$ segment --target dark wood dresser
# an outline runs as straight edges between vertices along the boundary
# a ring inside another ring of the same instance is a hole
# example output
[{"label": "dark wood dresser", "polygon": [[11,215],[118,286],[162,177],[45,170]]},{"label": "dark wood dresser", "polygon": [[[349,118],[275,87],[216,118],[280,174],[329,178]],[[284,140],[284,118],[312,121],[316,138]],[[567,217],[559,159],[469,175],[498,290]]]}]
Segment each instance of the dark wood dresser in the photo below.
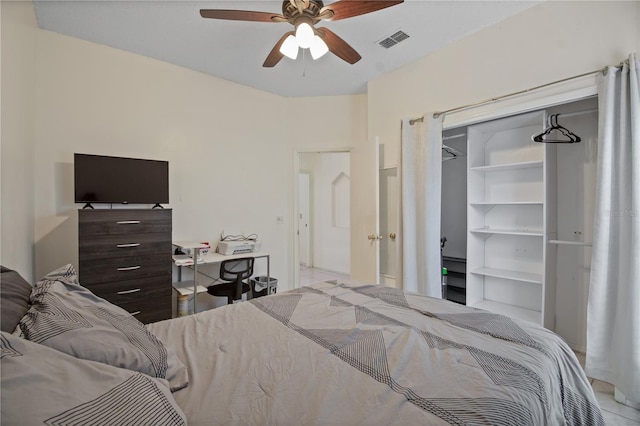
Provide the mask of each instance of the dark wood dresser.
[{"label": "dark wood dresser", "polygon": [[125,309],[143,323],[148,323],[171,318],[172,312],[172,213],[171,209],[83,209],[78,211],[79,223],[79,276],[80,284],[91,290],[95,294]]}]

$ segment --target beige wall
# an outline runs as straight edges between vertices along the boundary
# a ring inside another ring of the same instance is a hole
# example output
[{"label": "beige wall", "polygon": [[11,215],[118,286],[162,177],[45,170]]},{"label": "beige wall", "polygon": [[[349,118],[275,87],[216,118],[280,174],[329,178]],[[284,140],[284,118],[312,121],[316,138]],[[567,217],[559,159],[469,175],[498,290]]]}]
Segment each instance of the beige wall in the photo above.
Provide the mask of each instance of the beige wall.
[{"label": "beige wall", "polygon": [[[38,31],[36,112],[35,117],[35,218],[36,272],[41,275],[66,262],[77,264],[77,205],[73,203],[73,152],[79,152],[170,160],[170,198],[174,221],[173,240],[217,241],[221,234],[258,234],[264,250],[271,253],[271,275],[277,277],[282,289],[293,288],[293,225],[294,151],[301,146],[351,146],[365,127],[365,100],[361,97],[326,97],[312,103],[309,99],[291,100],[148,58],[45,31]],[[327,120],[332,126],[319,126],[309,133],[308,125],[317,119],[311,114],[297,114],[315,110],[320,103],[321,121]],[[264,273],[264,262],[258,262],[258,273]],[[285,218],[285,224],[276,224],[277,215]]]},{"label": "beige wall", "polygon": [[[2,116],[3,128],[2,163],[3,263],[18,269],[27,276],[40,276],[64,263],[77,264],[77,205],[73,203],[73,152],[80,152],[170,160],[170,207],[174,209],[174,239],[197,239],[217,241],[221,233],[257,233],[263,242],[263,248],[271,253],[271,274],[279,278],[279,284],[283,290],[293,285],[293,220],[294,160],[296,151],[324,147],[345,148],[365,143],[366,96],[354,96],[287,99],[169,64],[50,32],[37,29],[32,3],[2,2],[3,19]],[[276,224],[277,215],[285,218],[285,224]]]},{"label": "beige wall", "polygon": [[385,162],[392,165],[397,162],[397,146],[400,135],[400,121],[404,118],[418,117],[427,112],[440,111],[484,100],[580,74],[618,63],[627,58],[631,52],[640,50],[640,2],[620,1],[554,1],[544,2],[513,17],[454,43],[411,64],[372,80],[368,86],[368,130],[371,138],[378,136],[385,147]]},{"label": "beige wall", "polygon": [[[268,174],[260,174],[260,166],[283,156],[283,100],[274,96],[166,63],[46,31],[38,31],[38,45],[36,135],[36,196],[35,211],[36,271],[42,274],[66,262],[77,264],[77,206],[73,202],[73,152],[170,160],[170,206],[173,210],[173,239],[216,241],[223,230],[227,233],[256,233],[265,240],[264,248],[280,252],[284,247],[263,228],[269,221],[266,216],[284,214],[285,197],[271,190],[286,183],[286,173],[280,168]],[[263,210],[264,215],[257,215],[254,205],[268,197],[273,198]],[[280,259],[277,270],[283,271],[284,260]],[[278,204],[284,205],[279,211],[273,211]]]},{"label": "beige wall", "polygon": [[0,5],[1,19],[1,136],[1,212],[0,216],[1,228],[1,244],[0,261],[3,265],[19,271],[27,280],[32,281],[34,276],[33,243],[34,239],[34,135],[33,129],[35,105],[34,101],[35,89],[36,34],[37,28],[32,2],[13,2],[1,1]]}]

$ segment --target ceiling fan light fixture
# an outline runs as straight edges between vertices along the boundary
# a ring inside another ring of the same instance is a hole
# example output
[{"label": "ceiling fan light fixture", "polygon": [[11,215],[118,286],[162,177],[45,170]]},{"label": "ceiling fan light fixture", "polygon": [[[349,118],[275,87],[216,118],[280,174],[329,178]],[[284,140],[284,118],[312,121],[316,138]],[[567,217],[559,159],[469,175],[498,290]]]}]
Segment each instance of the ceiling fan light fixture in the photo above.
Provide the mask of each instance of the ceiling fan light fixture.
[{"label": "ceiling fan light fixture", "polygon": [[[285,56],[295,60],[297,58],[299,49],[310,49],[313,59],[318,59],[329,51],[339,58],[350,64],[354,64],[361,59],[360,54],[342,38],[327,28],[314,28],[321,20],[329,20],[336,21],[367,14],[405,2],[403,0],[282,0],[282,15],[266,12],[246,10],[212,9],[200,9],[200,14],[203,18],[255,22],[287,23],[293,25],[296,30],[287,32],[280,37],[267,56],[262,67],[272,68]],[[396,43],[402,40],[396,40],[395,36],[405,34],[399,31],[393,38]],[[331,3],[325,7],[324,1]]]},{"label": "ceiling fan light fixture", "polygon": [[328,47],[321,37],[315,35],[312,43],[310,47],[310,52],[313,59],[315,60],[321,57],[329,51]]},{"label": "ceiling fan light fixture", "polygon": [[282,54],[293,60],[297,59],[298,52],[299,50],[297,41],[295,36],[289,35],[284,41],[279,49]]},{"label": "ceiling fan light fixture", "polygon": [[303,22],[297,25],[295,36],[297,41],[298,46],[302,48],[310,48],[314,40],[314,32],[311,26],[307,22]]}]

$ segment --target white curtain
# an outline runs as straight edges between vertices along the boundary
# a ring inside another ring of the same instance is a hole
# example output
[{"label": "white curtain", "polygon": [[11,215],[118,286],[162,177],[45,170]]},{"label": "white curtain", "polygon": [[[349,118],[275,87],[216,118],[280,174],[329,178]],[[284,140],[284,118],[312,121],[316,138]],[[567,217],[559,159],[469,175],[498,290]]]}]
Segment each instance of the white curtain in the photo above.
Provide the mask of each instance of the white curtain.
[{"label": "white curtain", "polygon": [[425,114],[424,118],[419,120],[403,119],[399,161],[400,203],[398,231],[398,257],[396,279],[404,290],[418,293],[432,297],[441,298],[441,270],[440,247],[441,211],[441,174],[442,118],[434,119],[432,114]]},{"label": "white curtain", "polygon": [[596,210],[590,287],[588,305],[586,373],[590,377],[613,384],[631,401],[640,402],[640,91],[639,62],[636,55],[632,54],[627,64],[620,67],[609,67],[606,72],[598,76],[599,117],[598,168],[596,195]]}]

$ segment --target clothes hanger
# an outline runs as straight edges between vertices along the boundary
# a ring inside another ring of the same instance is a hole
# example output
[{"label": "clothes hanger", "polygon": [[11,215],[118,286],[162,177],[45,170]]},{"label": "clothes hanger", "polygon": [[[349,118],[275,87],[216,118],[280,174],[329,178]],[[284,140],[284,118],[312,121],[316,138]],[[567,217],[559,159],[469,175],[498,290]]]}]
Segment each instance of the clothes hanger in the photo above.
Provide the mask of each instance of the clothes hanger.
[{"label": "clothes hanger", "polygon": [[[548,143],[576,143],[581,141],[581,138],[570,131],[564,127],[558,124],[557,117],[561,114],[553,114],[548,116],[548,120],[547,126],[544,131],[532,136],[531,140],[535,142]],[[567,139],[562,139],[549,137],[552,132],[560,132]]]},{"label": "clothes hanger", "polygon": [[464,153],[457,150],[453,148],[443,144],[441,149],[449,156],[444,156],[442,157],[442,161],[444,161],[458,158],[458,157],[466,155]]}]

